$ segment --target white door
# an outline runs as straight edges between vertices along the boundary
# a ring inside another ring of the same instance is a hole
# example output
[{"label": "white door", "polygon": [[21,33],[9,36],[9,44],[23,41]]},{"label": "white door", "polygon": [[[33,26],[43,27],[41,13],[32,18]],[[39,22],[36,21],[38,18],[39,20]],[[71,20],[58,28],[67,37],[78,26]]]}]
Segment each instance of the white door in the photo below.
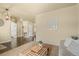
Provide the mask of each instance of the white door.
[{"label": "white door", "polygon": [[15,48],[17,45],[17,24],[16,23],[11,21],[11,37],[12,43],[11,41],[12,47],[13,48]]},{"label": "white door", "polygon": [[30,23],[28,27],[29,31],[29,37],[32,36],[33,36],[33,25],[31,24]]},{"label": "white door", "polygon": [[28,25],[28,36],[30,41],[34,40],[33,39],[33,25],[34,24],[30,23]]},{"label": "white door", "polygon": [[27,36],[28,28],[28,21],[23,21],[23,34],[25,38],[29,37]]}]

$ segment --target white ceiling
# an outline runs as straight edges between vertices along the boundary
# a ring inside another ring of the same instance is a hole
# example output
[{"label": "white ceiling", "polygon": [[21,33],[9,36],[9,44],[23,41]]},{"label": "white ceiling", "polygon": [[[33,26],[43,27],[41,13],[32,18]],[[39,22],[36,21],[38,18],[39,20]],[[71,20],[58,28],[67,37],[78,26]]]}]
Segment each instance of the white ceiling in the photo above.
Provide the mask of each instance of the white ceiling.
[{"label": "white ceiling", "polygon": [[54,10],[66,7],[76,5],[75,3],[15,3],[17,4],[14,3],[10,4],[9,2],[8,4],[6,3],[7,4],[3,3],[1,4],[0,5],[0,13],[4,12],[5,10],[5,8],[9,8],[9,10],[10,14],[21,17],[22,18],[26,20],[29,20],[34,21],[33,18],[34,20],[34,16],[39,14],[42,13]]}]

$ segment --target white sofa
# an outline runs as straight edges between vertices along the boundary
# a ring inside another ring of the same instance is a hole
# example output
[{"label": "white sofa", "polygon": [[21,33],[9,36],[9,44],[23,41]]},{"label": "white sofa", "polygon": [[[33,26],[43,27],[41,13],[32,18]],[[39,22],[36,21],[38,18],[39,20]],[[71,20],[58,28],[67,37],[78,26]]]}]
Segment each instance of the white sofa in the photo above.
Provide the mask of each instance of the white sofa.
[{"label": "white sofa", "polygon": [[62,40],[60,43],[59,50],[59,55],[62,56],[75,56],[72,52],[71,53],[65,45],[64,46],[64,41],[66,40]]},{"label": "white sofa", "polygon": [[62,56],[79,56],[79,39],[67,38],[66,40],[62,40],[60,43],[59,50],[59,55]]}]

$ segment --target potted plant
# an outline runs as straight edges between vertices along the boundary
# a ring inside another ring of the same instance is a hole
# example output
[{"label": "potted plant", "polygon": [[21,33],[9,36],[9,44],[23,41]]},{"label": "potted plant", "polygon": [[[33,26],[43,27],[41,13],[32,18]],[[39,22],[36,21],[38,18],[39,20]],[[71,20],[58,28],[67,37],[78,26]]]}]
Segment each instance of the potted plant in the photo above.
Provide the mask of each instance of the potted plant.
[{"label": "potted plant", "polygon": [[39,46],[42,46],[43,42],[42,41],[38,41]]}]

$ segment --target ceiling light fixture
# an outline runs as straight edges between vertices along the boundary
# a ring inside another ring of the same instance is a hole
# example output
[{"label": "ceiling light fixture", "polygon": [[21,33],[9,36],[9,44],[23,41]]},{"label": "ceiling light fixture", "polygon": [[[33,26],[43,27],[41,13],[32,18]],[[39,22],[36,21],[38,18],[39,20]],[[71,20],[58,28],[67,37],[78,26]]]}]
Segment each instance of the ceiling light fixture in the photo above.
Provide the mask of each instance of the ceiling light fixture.
[{"label": "ceiling light fixture", "polygon": [[10,19],[10,16],[8,12],[10,10],[7,8],[5,9],[6,13],[5,19],[8,20]]}]

